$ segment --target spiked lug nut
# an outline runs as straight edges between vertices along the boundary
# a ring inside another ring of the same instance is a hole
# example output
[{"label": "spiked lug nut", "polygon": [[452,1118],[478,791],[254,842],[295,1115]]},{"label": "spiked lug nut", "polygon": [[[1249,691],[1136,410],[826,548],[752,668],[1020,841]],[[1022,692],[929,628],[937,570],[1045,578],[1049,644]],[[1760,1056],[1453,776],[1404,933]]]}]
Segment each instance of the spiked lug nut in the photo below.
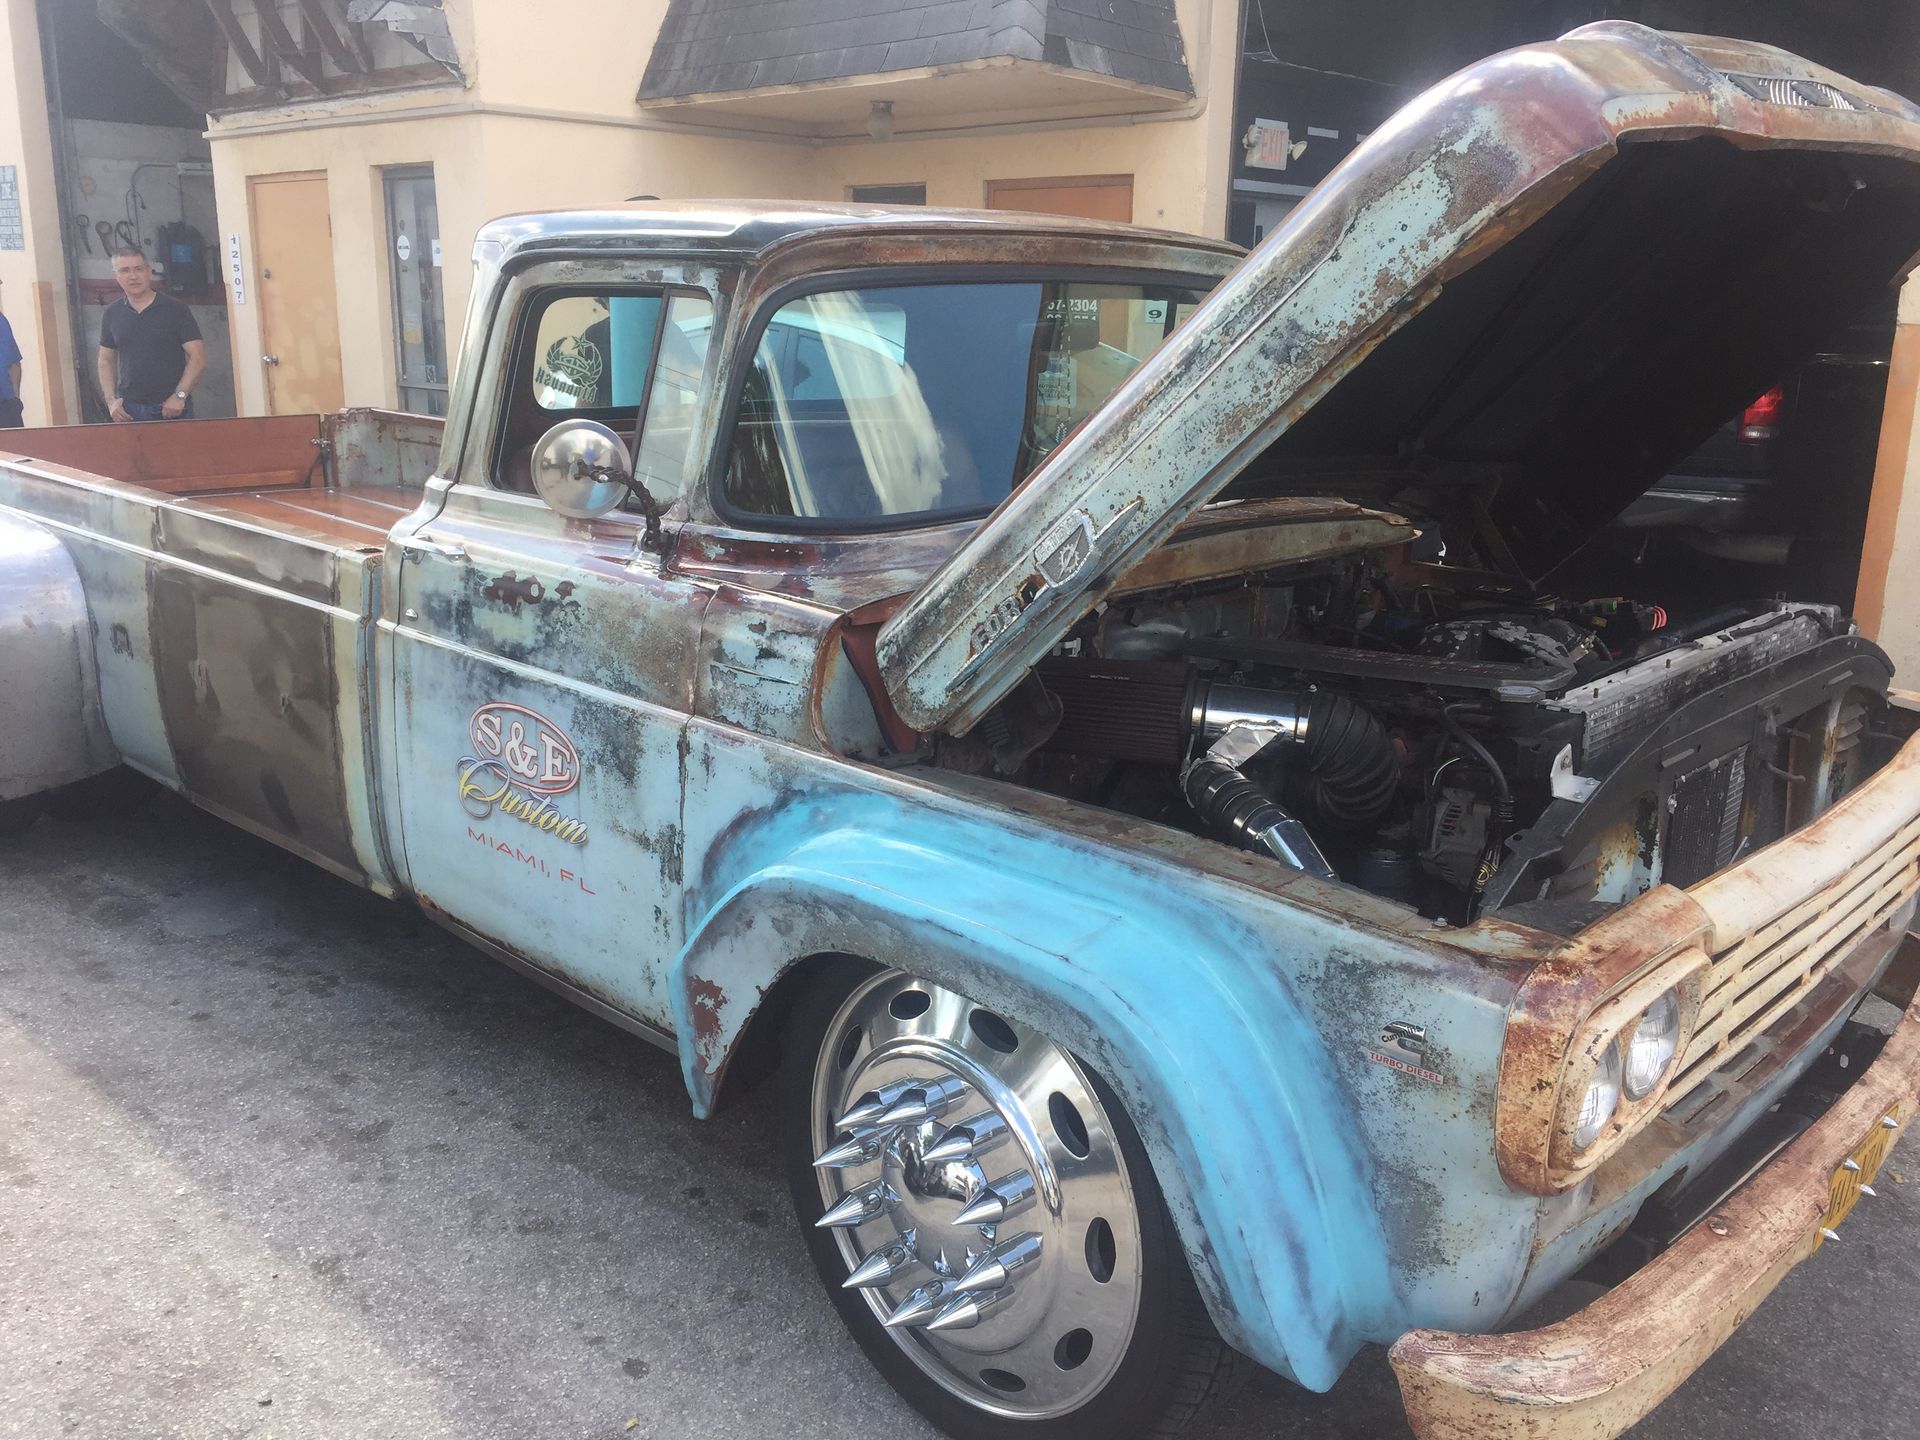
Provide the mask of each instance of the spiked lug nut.
[{"label": "spiked lug nut", "polygon": [[1860,1188],[1860,1195],[1870,1198],[1878,1198],[1878,1193],[1872,1186],[1863,1184]]},{"label": "spiked lug nut", "polygon": [[937,1117],[971,1089],[966,1081],[957,1076],[947,1076],[934,1081],[914,1086],[901,1095],[881,1116],[877,1123],[883,1126],[915,1124]]},{"label": "spiked lug nut", "polygon": [[869,1255],[856,1267],[842,1284],[845,1289],[875,1288],[886,1284],[915,1262],[914,1252],[906,1244],[895,1244],[876,1251]]},{"label": "spiked lug nut", "polygon": [[1856,1159],[1849,1158],[1842,1162],[1842,1170],[1848,1173],[1859,1173],[1862,1168]]},{"label": "spiked lug nut", "polygon": [[841,1169],[869,1162],[877,1158],[892,1132],[889,1128],[878,1128],[859,1130],[821,1154],[813,1163],[816,1169]]},{"label": "spiked lug nut", "polygon": [[816,1222],[816,1228],[847,1228],[856,1227],[893,1210],[900,1202],[900,1197],[884,1179],[873,1181],[849,1191]]},{"label": "spiked lug nut", "polygon": [[996,1225],[1031,1207],[1036,1197],[1035,1181],[1029,1171],[1021,1170],[994,1180],[963,1208],[952,1223],[956,1225]]},{"label": "spiked lug nut", "polygon": [[1823,1239],[1830,1242],[1837,1242],[1840,1238],[1839,1234],[1834,1230],[1830,1228],[1822,1227],[1819,1232]]},{"label": "spiked lug nut", "polygon": [[1882,1127],[1889,1130],[1895,1130],[1899,1128],[1899,1121],[1890,1115],[1882,1116],[1881,1123]]},{"label": "spiked lug nut", "polygon": [[836,1129],[843,1131],[852,1131],[871,1126],[908,1091],[921,1086],[926,1082],[916,1080],[907,1080],[889,1084],[865,1093],[855,1104],[836,1121]]},{"label": "spiked lug nut", "polygon": [[931,1333],[973,1328],[990,1312],[1011,1301],[1015,1292],[1011,1286],[996,1291],[962,1294],[947,1303],[924,1327]]},{"label": "spiked lug nut", "polygon": [[1039,1259],[1042,1247],[1041,1237],[1033,1233],[1025,1233],[995,1246],[977,1260],[954,1284],[955,1293],[966,1294],[1000,1290],[1008,1285],[1016,1273]]},{"label": "spiked lug nut", "polygon": [[949,1281],[937,1279],[914,1290],[884,1319],[883,1323],[887,1328],[922,1327],[932,1320],[949,1297]]},{"label": "spiked lug nut", "polygon": [[1011,1133],[1007,1121],[996,1111],[989,1111],[970,1117],[947,1130],[922,1156],[923,1163],[936,1164],[978,1156],[993,1148]]}]

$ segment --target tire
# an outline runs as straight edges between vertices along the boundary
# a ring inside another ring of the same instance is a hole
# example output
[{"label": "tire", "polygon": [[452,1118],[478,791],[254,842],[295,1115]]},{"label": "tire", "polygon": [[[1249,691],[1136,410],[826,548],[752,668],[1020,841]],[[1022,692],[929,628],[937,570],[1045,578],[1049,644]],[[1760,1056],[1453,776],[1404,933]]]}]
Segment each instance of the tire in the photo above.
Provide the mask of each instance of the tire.
[{"label": "tire", "polygon": [[[883,1376],[921,1414],[956,1440],[1156,1440],[1193,1433],[1253,1365],[1221,1341],[1204,1308],[1141,1142],[1111,1091],[1088,1067],[1029,1028],[906,974],[846,961],[817,976],[790,1016],[784,1039],[781,1146],[796,1207],[815,1264],[841,1318]],[[835,1122],[864,1101],[868,1110],[851,1126]],[[865,1284],[847,1284],[864,1260]]]}]

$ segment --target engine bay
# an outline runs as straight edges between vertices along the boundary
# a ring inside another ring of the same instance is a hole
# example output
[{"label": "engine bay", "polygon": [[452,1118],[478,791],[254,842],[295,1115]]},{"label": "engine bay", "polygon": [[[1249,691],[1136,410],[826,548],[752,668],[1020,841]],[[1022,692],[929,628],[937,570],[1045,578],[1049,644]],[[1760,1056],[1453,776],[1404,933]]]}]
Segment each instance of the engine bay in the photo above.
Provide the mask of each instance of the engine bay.
[{"label": "engine bay", "polygon": [[1692,884],[1817,815],[1875,768],[1890,663],[1836,608],[1765,601],[1684,615],[1624,597],[1568,598],[1485,577],[1455,581],[1442,567],[1388,562],[1376,551],[1252,579],[1119,597],[1084,619],[1047,660],[968,737],[943,740],[935,760],[1218,839],[1459,924],[1494,912],[1564,934],[1659,883]]}]

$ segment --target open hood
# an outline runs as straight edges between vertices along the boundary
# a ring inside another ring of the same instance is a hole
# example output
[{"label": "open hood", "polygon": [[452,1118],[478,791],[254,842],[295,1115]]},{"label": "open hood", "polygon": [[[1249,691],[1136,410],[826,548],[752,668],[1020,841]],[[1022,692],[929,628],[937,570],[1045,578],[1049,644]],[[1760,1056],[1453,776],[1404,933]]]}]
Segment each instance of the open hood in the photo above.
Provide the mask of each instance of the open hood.
[{"label": "open hood", "polygon": [[1416,99],[1358,149],[882,627],[876,651],[892,702],[911,726],[964,733],[1136,564],[1199,507],[1222,498],[1322,494],[1403,511],[1442,528],[1452,560],[1529,579],[1548,572],[1739,409],[1907,273],[1920,249],[1920,108],[1772,48],[1608,22],[1485,60]]}]

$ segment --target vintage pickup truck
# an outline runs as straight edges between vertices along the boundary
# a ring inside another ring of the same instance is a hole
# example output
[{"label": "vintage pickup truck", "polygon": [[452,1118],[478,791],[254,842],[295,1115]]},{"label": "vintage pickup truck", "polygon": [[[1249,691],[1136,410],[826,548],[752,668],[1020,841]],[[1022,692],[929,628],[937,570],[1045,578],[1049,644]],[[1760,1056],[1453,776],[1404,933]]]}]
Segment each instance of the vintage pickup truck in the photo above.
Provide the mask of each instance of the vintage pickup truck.
[{"label": "vintage pickup truck", "polygon": [[[75,784],[125,765],[356,883],[413,903],[474,944],[677,1054],[697,1110],[777,1072],[795,1203],[835,1306],[886,1378],[940,1427],[967,1437],[1165,1436],[1198,1419],[1250,1360],[1325,1389],[1364,1344],[1386,1344],[1421,1437],[1612,1437],[1646,1414],[1844,1221],[1920,1097],[1920,1011],[1903,942],[1920,888],[1920,744],[1887,699],[1890,663],[1835,610],[1774,601],[1700,618],[1646,603],[1553,594],[1541,579],[1708,433],[1907,270],[1920,244],[1920,109],[1769,48],[1608,23],[1480,63],[1409,106],[1251,256],[1193,238],[1043,217],[830,206],[661,205],[504,219],[483,232],[458,384],[445,427],[379,413],[12,433],[0,465],[0,794],[16,827]],[[1605,1266],[1618,1283],[1546,1329],[1501,1333],[1565,1278]],[[1906,1014],[1889,1036],[1854,1013],[1877,990]]]}]

